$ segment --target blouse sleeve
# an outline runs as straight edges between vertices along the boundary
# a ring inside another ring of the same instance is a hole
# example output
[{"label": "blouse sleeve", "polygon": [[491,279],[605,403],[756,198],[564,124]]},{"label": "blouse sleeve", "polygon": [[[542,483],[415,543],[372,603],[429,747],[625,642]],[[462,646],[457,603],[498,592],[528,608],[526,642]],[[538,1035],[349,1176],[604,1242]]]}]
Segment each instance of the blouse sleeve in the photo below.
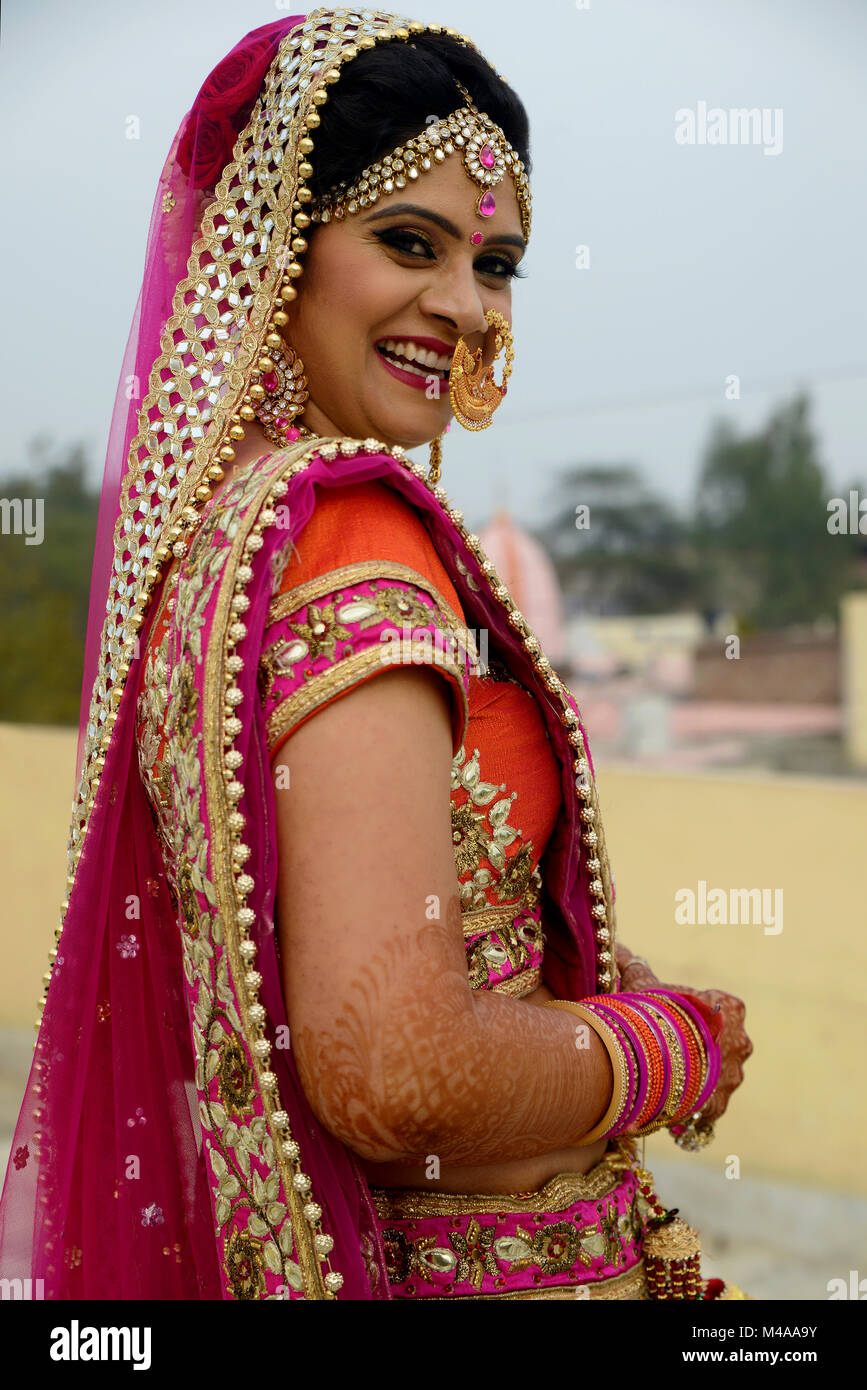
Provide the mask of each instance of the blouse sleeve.
[{"label": "blouse sleeve", "polygon": [[475,636],[465,628],[460,600],[424,526],[414,509],[387,485],[375,481],[326,490],[293,550],[280,551],[259,668],[259,691],[264,711],[269,752],[272,759],[292,733],[316,712],[365,681],[410,664],[431,666],[443,676],[449,686],[454,754],[463,744],[468,714],[469,675],[477,660]]}]

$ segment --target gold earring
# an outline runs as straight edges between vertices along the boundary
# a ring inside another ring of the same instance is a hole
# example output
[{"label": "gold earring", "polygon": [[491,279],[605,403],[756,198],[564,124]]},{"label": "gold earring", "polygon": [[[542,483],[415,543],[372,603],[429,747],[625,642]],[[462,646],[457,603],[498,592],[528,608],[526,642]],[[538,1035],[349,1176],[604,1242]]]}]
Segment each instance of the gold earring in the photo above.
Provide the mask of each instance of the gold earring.
[{"label": "gold earring", "polygon": [[279,346],[269,345],[267,355],[261,358],[250,391],[253,408],[266,438],[279,448],[311,433],[304,428],[293,423],[301,413],[308,398],[308,383],[303,367],[303,363],[291,347],[283,340]]},{"label": "gold earring", "polygon": [[[452,409],[455,417],[463,427],[472,430],[485,429],[491,424],[494,412],[502,402],[507,390],[506,384],[512,370],[514,359],[513,336],[506,320],[497,310],[489,309],[485,316],[487,322],[495,331],[495,359],[483,374],[481,366],[484,347],[471,354],[462,337],[458,342],[454,354],[449,378]],[[502,384],[498,386],[494,378],[494,368],[497,357],[504,347],[506,356]]]}]

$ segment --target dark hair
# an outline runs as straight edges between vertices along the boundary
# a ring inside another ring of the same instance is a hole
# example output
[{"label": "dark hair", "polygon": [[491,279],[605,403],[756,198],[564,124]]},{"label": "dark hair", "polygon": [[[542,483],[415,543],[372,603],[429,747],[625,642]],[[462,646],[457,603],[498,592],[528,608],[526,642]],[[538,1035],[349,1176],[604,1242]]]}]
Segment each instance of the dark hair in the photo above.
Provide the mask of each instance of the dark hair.
[{"label": "dark hair", "polygon": [[321,108],[322,125],[313,133],[315,148],[312,156],[313,174],[307,182],[315,198],[321,196],[339,181],[353,182],[364,169],[425,129],[427,115],[446,116],[466,102],[454,81],[455,77],[468,89],[477,108],[498,124],[530,173],[529,120],[522,102],[479,52],[448,35],[425,32],[408,41],[392,39],[362,51],[343,67],[340,80],[329,88],[328,102]]}]

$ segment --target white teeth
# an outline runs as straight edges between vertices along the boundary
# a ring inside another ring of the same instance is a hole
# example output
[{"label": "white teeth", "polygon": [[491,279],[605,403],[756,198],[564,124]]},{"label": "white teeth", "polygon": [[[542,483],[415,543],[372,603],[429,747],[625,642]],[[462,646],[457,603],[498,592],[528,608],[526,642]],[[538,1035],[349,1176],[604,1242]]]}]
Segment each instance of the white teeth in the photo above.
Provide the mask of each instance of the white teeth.
[{"label": "white teeth", "polygon": [[431,368],[423,369],[410,363],[401,364],[401,370],[424,377],[429,376]]},{"label": "white teeth", "polygon": [[418,346],[411,340],[403,341],[388,339],[379,345],[389,351],[427,367],[442,371],[449,369],[452,362],[452,356],[439,354],[432,350],[425,349]]}]

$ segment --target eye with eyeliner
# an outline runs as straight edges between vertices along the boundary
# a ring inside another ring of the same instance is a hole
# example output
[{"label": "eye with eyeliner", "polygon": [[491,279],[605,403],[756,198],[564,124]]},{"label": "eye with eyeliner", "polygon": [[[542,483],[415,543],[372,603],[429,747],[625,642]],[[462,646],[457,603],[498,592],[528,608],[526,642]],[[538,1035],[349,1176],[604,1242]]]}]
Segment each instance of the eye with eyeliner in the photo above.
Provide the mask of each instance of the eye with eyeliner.
[{"label": "eye with eyeliner", "polygon": [[[423,244],[431,254],[427,259],[432,259],[434,255],[433,247],[425,234],[413,229],[393,227],[374,231],[374,235],[389,246],[403,254],[414,256],[420,254],[408,249],[414,244]],[[490,274],[505,282],[513,278],[526,278],[527,273],[508,258],[491,253],[485,253],[476,264],[481,274]],[[482,269],[484,262],[492,262],[502,269],[492,270]]]}]

